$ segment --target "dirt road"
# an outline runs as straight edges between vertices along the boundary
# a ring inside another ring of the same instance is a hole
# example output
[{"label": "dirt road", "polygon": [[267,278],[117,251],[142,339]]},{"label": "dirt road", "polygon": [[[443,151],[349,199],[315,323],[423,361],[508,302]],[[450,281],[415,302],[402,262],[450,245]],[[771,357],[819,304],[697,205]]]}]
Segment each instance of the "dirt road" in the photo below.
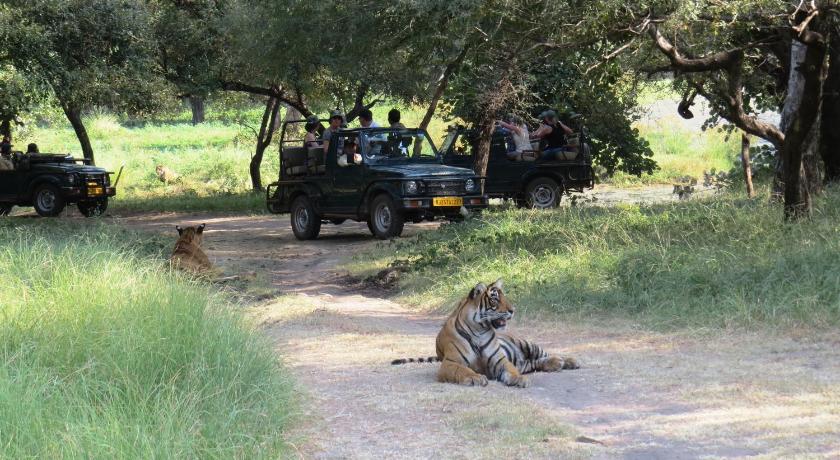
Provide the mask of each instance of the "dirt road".
[{"label": "dirt road", "polygon": [[[435,383],[435,364],[389,365],[391,358],[434,355],[434,340],[443,316],[423,312],[423,305],[399,305],[368,291],[361,291],[335,268],[339,261],[374,243],[364,224],[326,225],[319,240],[303,243],[293,239],[286,216],[243,217],[165,214],[118,219],[130,227],[175,235],[173,225],[207,222],[205,242],[211,259],[229,274],[254,273],[252,293],[265,300],[250,308],[300,383],[305,424],[289,437],[302,458],[617,458],[660,459],[761,457],[766,458],[840,458],[840,362],[837,358],[840,334],[711,332],[653,333],[626,323],[598,324],[517,318],[512,328],[555,352],[579,357],[583,369],[550,374],[534,374],[529,389],[511,389],[494,382],[482,389]],[[406,236],[434,229],[434,225],[408,226]]]}]

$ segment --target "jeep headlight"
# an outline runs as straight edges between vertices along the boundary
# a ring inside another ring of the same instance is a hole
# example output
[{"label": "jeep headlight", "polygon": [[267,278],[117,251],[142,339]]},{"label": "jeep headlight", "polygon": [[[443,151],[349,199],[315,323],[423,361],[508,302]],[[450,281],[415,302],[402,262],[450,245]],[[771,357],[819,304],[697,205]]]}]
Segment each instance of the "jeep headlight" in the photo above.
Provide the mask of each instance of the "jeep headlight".
[{"label": "jeep headlight", "polygon": [[404,189],[407,194],[415,194],[418,192],[419,188],[419,183],[416,181],[407,181],[405,182],[404,183]]},{"label": "jeep headlight", "polygon": [[72,173],[67,176],[67,182],[71,185],[72,185],[76,184],[77,180],[78,179],[76,174],[72,174]]},{"label": "jeep headlight", "polygon": [[472,192],[476,191],[476,184],[475,180],[471,179],[467,179],[465,183],[465,190],[468,192]]}]

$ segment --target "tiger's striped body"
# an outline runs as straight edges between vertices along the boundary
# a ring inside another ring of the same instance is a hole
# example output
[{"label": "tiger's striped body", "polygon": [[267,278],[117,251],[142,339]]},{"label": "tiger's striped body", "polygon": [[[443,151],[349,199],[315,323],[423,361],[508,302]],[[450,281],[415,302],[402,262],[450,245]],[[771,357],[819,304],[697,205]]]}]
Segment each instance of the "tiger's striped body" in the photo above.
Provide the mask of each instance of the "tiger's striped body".
[{"label": "tiger's striped body", "polygon": [[[437,376],[439,381],[469,385],[487,385],[488,379],[497,380],[509,386],[527,387],[530,381],[522,374],[535,371],[555,371],[564,368],[577,368],[575,360],[551,357],[537,345],[517,338],[496,328],[503,328],[514,313],[515,307],[507,301],[502,290],[502,283],[500,279],[487,288],[480,282],[448,318],[437,337],[436,343],[437,359],[442,363]],[[401,364],[407,360],[395,360],[393,364]]]}]

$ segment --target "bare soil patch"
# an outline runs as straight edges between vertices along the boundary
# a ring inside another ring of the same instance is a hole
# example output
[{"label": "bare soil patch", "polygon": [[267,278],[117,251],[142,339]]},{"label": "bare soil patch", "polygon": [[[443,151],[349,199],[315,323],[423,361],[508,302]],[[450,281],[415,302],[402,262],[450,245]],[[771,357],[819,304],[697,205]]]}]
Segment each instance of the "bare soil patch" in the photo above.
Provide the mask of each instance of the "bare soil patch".
[{"label": "bare soil patch", "polygon": [[[512,327],[553,352],[576,356],[584,366],[580,370],[534,375],[529,389],[509,389],[495,382],[483,389],[435,383],[436,364],[389,365],[395,357],[434,355],[434,339],[444,316],[424,312],[424,305],[401,306],[365,289],[335,268],[338,263],[364,246],[376,244],[364,224],[325,225],[320,239],[310,242],[297,242],[289,229],[288,217],[159,214],[118,219],[130,227],[175,235],[174,225],[207,223],[205,244],[209,257],[228,274],[248,274],[264,301],[250,308],[305,390],[305,424],[292,436],[302,458],[480,458],[503,456],[518,458],[744,458],[840,458],[840,361],[836,356],[840,333],[747,333],[735,331],[654,333],[621,321],[613,324],[569,323],[555,319],[517,318]],[[434,223],[407,227],[407,236],[436,228]]]}]

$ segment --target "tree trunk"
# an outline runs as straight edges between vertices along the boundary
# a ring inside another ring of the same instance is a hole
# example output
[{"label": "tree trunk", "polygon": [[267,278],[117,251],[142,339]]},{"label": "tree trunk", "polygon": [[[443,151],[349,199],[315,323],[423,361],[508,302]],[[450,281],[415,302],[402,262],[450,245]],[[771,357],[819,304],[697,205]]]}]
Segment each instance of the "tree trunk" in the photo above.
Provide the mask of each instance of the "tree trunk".
[{"label": "tree trunk", "polygon": [[781,154],[784,166],[784,199],[785,219],[791,220],[809,216],[811,208],[810,188],[807,183],[808,177],[805,173],[802,161],[809,136],[819,116],[822,78],[822,70],[825,53],[824,45],[820,43],[808,44],[804,59],[792,68],[792,73],[801,73],[804,80],[800,103],[795,112],[788,118],[789,126],[785,133],[785,141],[783,145]]},{"label": "tree trunk", "polygon": [[485,113],[485,118],[481,119],[478,124],[478,136],[475,151],[474,172],[479,176],[485,176],[487,170],[494,127],[494,118]]},{"label": "tree trunk", "polygon": [[12,139],[11,120],[7,119],[5,119],[0,122],[0,137],[7,136],[8,136],[11,142]]},{"label": "tree trunk", "polygon": [[742,132],[742,140],[741,157],[745,180],[748,198],[753,198],[755,194],[752,179],[752,174],[750,160],[750,138],[748,134]]},{"label": "tree trunk", "polygon": [[840,44],[837,36],[831,42],[828,73],[823,86],[823,95],[820,126],[821,133],[820,154],[824,164],[825,183],[840,182]]},{"label": "tree trunk", "polygon": [[[786,133],[790,128],[792,123],[799,115],[799,110],[803,102],[806,81],[806,77],[801,68],[807,58],[808,46],[797,40],[792,40],[790,58],[790,69],[787,92],[780,120],[780,129]],[[822,183],[819,159],[820,142],[819,115],[816,123],[806,134],[801,147],[802,152],[803,176],[800,180],[800,184],[808,189],[809,194],[815,194],[820,192]],[[776,157],[775,174],[770,198],[775,201],[782,201],[785,194],[785,178],[786,174],[785,157],[780,150]]]},{"label": "tree trunk", "polygon": [[418,128],[425,130],[427,129],[436,110],[438,104],[445,91],[451,76],[460,66],[464,59],[469,48],[467,45],[464,48],[454,60],[448,64],[442,73],[427,110]]},{"label": "tree trunk", "polygon": [[91,164],[95,164],[93,149],[87,132],[81,117],[81,110],[75,107],[72,107],[62,104],[63,111],[71,124],[78,139],[83,153],[83,157],[88,160]]},{"label": "tree trunk", "polygon": [[190,96],[189,99],[190,104],[192,113],[192,124],[195,125],[205,122],[205,110],[204,97],[200,96]]},{"label": "tree trunk", "polygon": [[261,163],[263,159],[265,150],[271,143],[277,122],[277,117],[281,103],[277,98],[269,97],[267,101],[259,132],[257,138],[255,153],[251,160],[249,169],[253,190],[257,192],[263,191],[261,179]]}]

